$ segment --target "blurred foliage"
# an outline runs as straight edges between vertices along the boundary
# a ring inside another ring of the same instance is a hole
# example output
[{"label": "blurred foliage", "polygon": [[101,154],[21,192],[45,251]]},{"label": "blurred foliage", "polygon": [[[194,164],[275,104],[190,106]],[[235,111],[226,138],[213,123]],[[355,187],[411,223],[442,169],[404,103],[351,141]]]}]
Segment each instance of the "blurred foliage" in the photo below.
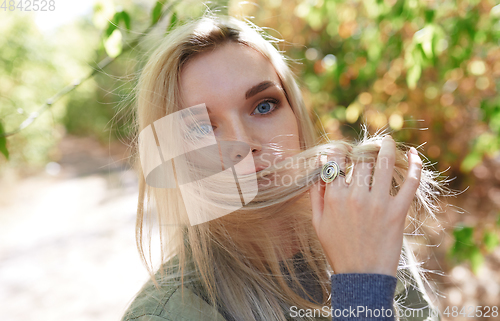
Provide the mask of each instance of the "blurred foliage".
[{"label": "blurred foliage", "polygon": [[[66,73],[54,63],[56,57],[53,43],[43,40],[32,22],[22,20],[14,12],[10,15],[3,15],[0,21],[0,49],[0,100],[0,113],[1,131],[9,131],[16,127],[48,97],[55,89],[63,86]],[[34,163],[43,162],[54,142],[55,125],[60,122],[62,115],[61,108],[54,108],[51,112],[41,116],[38,122],[39,127],[35,129],[29,128],[16,135],[0,141],[0,147],[4,156],[10,155],[10,163],[21,163],[27,160]],[[8,146],[12,150],[9,154],[7,150]]]},{"label": "blurred foliage", "polygon": [[477,228],[461,224],[455,227],[453,232],[454,242],[448,253],[449,259],[459,262],[467,261],[471,264],[471,268],[474,273],[477,273],[479,269],[484,262],[484,256],[491,253],[500,243],[500,212],[497,216],[497,220],[496,225],[492,225],[486,228],[481,231]]},{"label": "blurred foliage", "polygon": [[[419,150],[449,176],[455,178],[452,187],[461,189],[473,183],[473,176],[467,174],[487,158],[499,157],[500,144],[500,99],[498,93],[500,81],[500,8],[493,0],[456,1],[410,0],[315,0],[217,1],[205,4],[198,1],[155,1],[151,2],[102,0],[95,3],[92,17],[83,17],[71,25],[60,28],[48,36],[39,32],[32,21],[14,12],[0,22],[0,70],[0,132],[14,130],[49,97],[66,84],[86,74],[91,66],[107,57],[118,58],[111,65],[38,117],[35,124],[6,139],[0,138],[0,162],[9,162],[11,166],[39,165],[59,157],[54,146],[64,133],[95,136],[102,140],[130,137],[130,101],[136,74],[143,62],[142,55],[153,45],[147,37],[137,43],[133,41],[143,32],[163,34],[187,19],[200,16],[207,7],[218,8],[219,12],[247,18],[273,36],[285,40],[279,46],[291,59],[291,65],[297,75],[308,107],[312,115],[319,115],[316,125],[325,129],[332,140],[343,137],[358,138],[361,123],[367,123],[371,132],[389,129],[395,139],[414,146],[426,143]],[[485,223],[480,226],[459,226],[453,232],[455,244],[449,253],[450,260],[471,262],[474,271],[480,266],[484,256],[499,244],[498,226],[489,229]],[[168,5],[174,9],[162,20],[161,14]],[[147,27],[158,22],[153,30]]]},{"label": "blurred foliage", "polygon": [[[9,154],[8,150],[6,146],[6,138],[4,137],[0,137],[0,152],[7,158],[5,159],[9,159]],[[5,131],[1,122],[0,123],[0,134],[5,132]]]},{"label": "blurred foliage", "polygon": [[306,92],[307,101],[321,117],[321,123],[334,140],[342,136],[357,137],[361,121],[368,123],[372,132],[388,126],[396,139],[415,144],[430,143],[421,150],[432,162],[439,160],[438,169],[443,171],[450,167],[449,175],[458,179],[454,182],[458,188],[464,176],[485,157],[497,155],[500,147],[500,99],[497,93],[500,76],[500,7],[490,0],[477,1],[359,0],[344,1],[332,0],[274,0],[270,1],[257,1],[257,5],[237,5],[232,13],[255,16],[254,23],[270,28],[275,35],[286,40],[286,53],[303,63],[297,67]]},{"label": "blurred foliage", "polygon": [[[95,3],[92,16],[82,16],[70,25],[64,25],[48,33],[40,33],[31,17],[26,13],[12,12],[0,21],[0,33],[7,35],[0,40],[0,46],[5,49],[0,52],[0,109],[0,151],[5,157],[0,158],[0,165],[8,163],[10,167],[21,169],[41,167],[49,161],[58,161],[60,156],[56,147],[58,141],[65,133],[93,136],[106,143],[109,139],[129,140],[132,134],[131,113],[132,94],[136,79],[136,72],[140,67],[142,55],[155,44],[148,42],[147,32],[169,31],[180,21],[201,15],[208,6],[200,2],[162,1],[157,1],[152,9],[144,2],[101,0]],[[46,109],[51,112],[39,112],[47,99],[58,93],[68,83],[79,88],[64,96],[63,100]],[[81,78],[88,74],[101,60],[118,58],[104,70],[99,70],[91,80],[80,85]],[[152,24],[159,22],[161,13],[170,13],[165,26],[161,24],[152,29]],[[6,138],[2,134],[14,132],[21,131]],[[37,125],[25,127],[35,119]]]}]

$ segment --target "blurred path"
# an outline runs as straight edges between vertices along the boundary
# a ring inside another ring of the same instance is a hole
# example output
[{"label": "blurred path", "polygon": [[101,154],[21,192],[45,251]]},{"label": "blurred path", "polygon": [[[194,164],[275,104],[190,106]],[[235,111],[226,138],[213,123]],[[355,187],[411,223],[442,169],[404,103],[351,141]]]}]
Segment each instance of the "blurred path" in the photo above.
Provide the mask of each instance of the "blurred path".
[{"label": "blurred path", "polygon": [[6,321],[119,320],[132,297],[147,278],[147,273],[140,260],[136,249],[134,228],[137,203],[137,181],[135,175],[126,165],[123,159],[128,155],[125,147],[118,144],[104,148],[90,138],[65,137],[60,145],[61,158],[58,164],[49,164],[46,172],[19,181],[7,174],[0,183],[0,303],[1,319]]}]

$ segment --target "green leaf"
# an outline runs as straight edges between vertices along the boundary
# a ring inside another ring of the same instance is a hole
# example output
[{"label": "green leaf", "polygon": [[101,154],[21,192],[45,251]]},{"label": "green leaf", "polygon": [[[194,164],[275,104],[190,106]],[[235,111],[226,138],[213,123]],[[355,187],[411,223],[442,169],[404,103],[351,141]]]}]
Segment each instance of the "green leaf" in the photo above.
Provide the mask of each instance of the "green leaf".
[{"label": "green leaf", "polygon": [[113,22],[109,22],[108,27],[106,30],[105,34],[105,38],[109,38],[109,36],[115,31],[117,27]]},{"label": "green leaf", "polygon": [[483,243],[485,246],[488,252],[492,252],[494,248],[496,248],[500,243],[499,237],[497,233],[494,231],[486,231],[483,236]]},{"label": "green leaf", "polygon": [[407,83],[409,88],[411,89],[415,89],[417,83],[420,78],[422,70],[421,66],[419,64],[415,64],[408,70],[407,75]]},{"label": "green leaf", "polygon": [[110,37],[113,32],[117,29],[121,16],[121,12],[117,12],[113,17],[114,18],[110,21],[109,22],[107,30],[106,28],[105,37],[106,39]]},{"label": "green leaf", "polygon": [[130,16],[126,11],[122,11],[121,14],[121,19],[124,23],[127,30],[130,31],[131,29],[131,20]]},{"label": "green leaf", "polygon": [[160,18],[162,12],[163,4],[162,2],[158,1],[157,1],[154,8],[153,7],[152,14],[152,24],[156,24]]},{"label": "green leaf", "polygon": [[480,248],[474,247],[470,255],[471,268],[474,274],[476,274],[483,263],[484,261],[484,257],[481,253],[479,249]]},{"label": "green leaf", "polygon": [[170,32],[177,24],[178,20],[176,12],[174,12],[171,17],[169,25],[167,29],[167,32]]},{"label": "green leaf", "polygon": [[455,227],[453,231],[453,235],[457,243],[458,242],[459,242],[463,244],[471,245],[473,240],[473,234],[474,230],[473,227],[463,226],[465,225],[460,225]]},{"label": "green leaf", "polygon": [[463,172],[467,173],[471,171],[477,165],[482,162],[482,154],[479,153],[475,151],[469,153],[462,162],[460,168]]},{"label": "green leaf", "polygon": [[499,150],[500,146],[500,140],[498,136],[492,133],[486,132],[480,135],[475,142],[474,149],[483,154],[493,155],[495,152]]},{"label": "green leaf", "polygon": [[122,51],[122,35],[120,31],[121,30],[115,29],[117,30],[114,30],[110,37],[105,41],[104,45],[106,52],[110,57],[114,58],[118,56]]},{"label": "green leaf", "polygon": [[500,227],[500,213],[498,213],[496,224],[496,225]]},{"label": "green leaf", "polygon": [[109,38],[113,32],[117,29],[121,21],[123,21],[125,27],[129,32],[131,29],[131,19],[129,14],[125,11],[119,11],[114,14],[113,18],[109,23],[105,33],[105,39]]},{"label": "green leaf", "polygon": [[449,255],[459,261],[469,261],[471,265],[471,268],[474,273],[477,273],[480,267],[484,261],[484,257],[481,252],[479,247],[475,243],[473,238],[474,230],[475,228],[461,225],[454,228],[453,235],[455,239],[455,242],[449,252]]},{"label": "green leaf", "polygon": [[432,42],[435,32],[435,26],[430,24],[415,33],[414,38],[415,43],[421,45],[421,49],[426,59],[432,59],[433,57],[433,53]]},{"label": "green leaf", "polygon": [[473,236],[474,228],[461,225],[454,228],[453,235],[455,240],[454,244],[450,250],[450,254],[458,260],[460,261],[470,259],[472,251],[476,246],[473,241]]},{"label": "green leaf", "polygon": [[471,244],[471,243],[473,239],[473,231],[474,231],[473,227],[463,226],[465,225],[459,225],[454,228],[453,234],[456,240],[462,242],[466,243]]},{"label": "green leaf", "polygon": [[[0,137],[0,152],[5,156],[8,161],[9,158],[9,153],[6,144],[6,137]],[[0,121],[0,135],[3,135],[5,132],[2,123]]]},{"label": "green leaf", "polygon": [[426,23],[430,23],[433,22],[435,14],[435,11],[431,9],[426,9],[424,14],[425,16],[425,21]]}]

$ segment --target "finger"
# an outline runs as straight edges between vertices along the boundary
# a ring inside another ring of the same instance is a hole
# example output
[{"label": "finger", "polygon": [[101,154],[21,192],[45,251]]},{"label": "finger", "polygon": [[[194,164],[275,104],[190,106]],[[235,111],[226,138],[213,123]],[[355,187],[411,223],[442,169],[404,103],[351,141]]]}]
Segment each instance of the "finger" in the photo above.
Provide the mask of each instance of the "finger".
[{"label": "finger", "polygon": [[324,209],[324,202],[325,184],[321,179],[320,181],[312,185],[309,191],[310,195],[311,204],[312,210],[312,223],[315,228],[319,226]]},{"label": "finger", "polygon": [[[347,163],[346,156],[345,152],[339,149],[334,149],[328,152],[328,161],[334,161],[339,165],[339,169],[346,173],[346,167]],[[327,190],[331,187],[345,188],[349,186],[346,182],[346,177],[342,176],[338,173],[337,177],[331,182],[327,184]]]},{"label": "finger", "polygon": [[353,166],[352,177],[350,184],[353,185],[357,192],[364,191],[370,191],[370,185],[374,164],[374,160],[370,157],[362,157],[364,158],[357,159]]},{"label": "finger", "polygon": [[412,146],[408,152],[409,166],[405,180],[400,190],[396,196],[396,201],[401,210],[406,214],[414,198],[416,192],[420,184],[421,175],[422,167],[422,161],[419,156],[417,150],[414,148]]},{"label": "finger", "polygon": [[377,188],[376,189],[382,196],[389,195],[390,190],[392,186],[392,181],[394,173],[395,157],[396,154],[395,149],[396,145],[395,142],[390,135],[386,135],[382,141],[382,145],[379,152],[373,178],[373,182],[372,186]]},{"label": "finger", "polygon": [[356,189],[362,189],[369,192],[370,187],[370,183],[372,175],[373,163],[366,161],[360,160],[354,165],[351,183]]}]

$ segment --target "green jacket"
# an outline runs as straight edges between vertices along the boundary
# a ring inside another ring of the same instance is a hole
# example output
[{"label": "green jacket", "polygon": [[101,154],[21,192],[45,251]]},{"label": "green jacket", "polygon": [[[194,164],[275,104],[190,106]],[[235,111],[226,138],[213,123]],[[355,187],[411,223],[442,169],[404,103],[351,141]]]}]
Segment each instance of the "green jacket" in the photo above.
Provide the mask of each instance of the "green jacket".
[{"label": "green jacket", "polygon": [[[225,321],[225,318],[220,314],[213,315],[211,306],[201,298],[195,294],[188,288],[175,287],[156,289],[153,283],[150,280],[141,291],[126,312],[122,319],[124,321],[184,321],[200,320],[215,321]],[[181,291],[184,290],[184,300],[182,300]]]},{"label": "green jacket", "polygon": [[[210,305],[188,288],[174,287],[160,287],[160,291],[156,288],[150,279],[141,290],[124,315],[121,321],[192,321],[196,320],[211,321],[227,321],[220,313],[212,314],[212,309]],[[411,291],[406,299],[418,303],[420,299],[416,291]],[[407,320],[425,320],[429,313],[429,308],[424,313],[424,318],[410,318]],[[182,300],[181,293],[184,289],[184,300]],[[318,319],[319,320],[331,320],[328,318]],[[400,284],[398,280],[398,288]]]},{"label": "green jacket", "polygon": [[[215,312],[212,308],[203,298],[199,296],[188,286],[181,287],[177,285],[160,284],[160,277],[159,272],[155,276],[160,285],[158,290],[151,279],[144,285],[124,314],[122,321],[194,321],[198,320],[209,321],[227,321],[222,314]],[[414,308],[421,308],[426,306],[426,302],[422,298],[419,292],[411,287],[407,288],[408,294],[404,297],[405,291],[402,283],[398,280],[396,288],[396,296],[404,296],[403,303],[407,306]],[[423,317],[406,318],[410,321],[440,320],[440,318],[427,318],[431,312],[429,308],[425,308]],[[318,318],[315,320],[330,321],[331,317],[327,318]]]}]

